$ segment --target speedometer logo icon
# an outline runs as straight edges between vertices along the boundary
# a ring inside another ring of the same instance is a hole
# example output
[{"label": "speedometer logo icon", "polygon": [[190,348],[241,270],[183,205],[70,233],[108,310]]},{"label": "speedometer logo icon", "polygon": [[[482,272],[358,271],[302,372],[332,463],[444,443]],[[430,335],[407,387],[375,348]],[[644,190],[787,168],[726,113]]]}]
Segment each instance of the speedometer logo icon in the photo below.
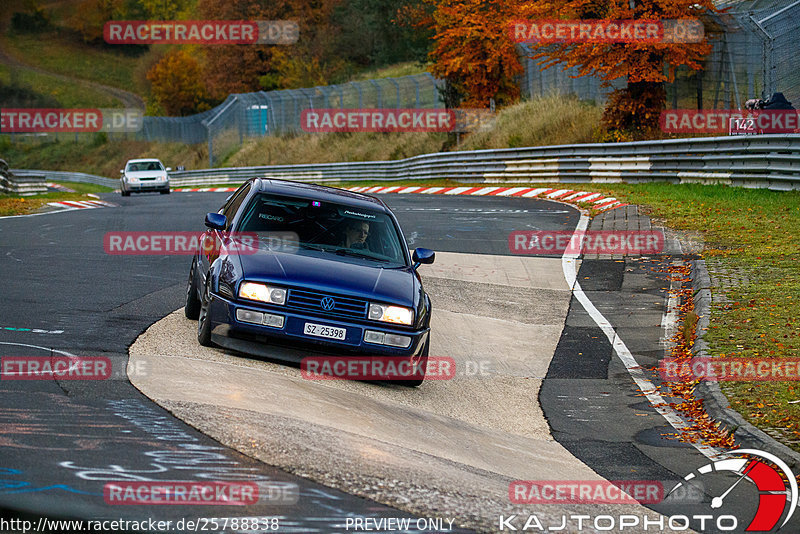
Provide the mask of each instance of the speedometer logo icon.
[{"label": "speedometer logo icon", "polygon": [[763,451],[751,449],[741,449],[729,453],[737,457],[717,460],[703,466],[688,475],[669,492],[668,496],[691,481],[705,477],[712,476],[716,473],[734,475],[734,479],[721,493],[713,495],[710,506],[713,511],[725,507],[726,498],[738,486],[746,480],[756,486],[758,493],[758,507],[755,515],[747,527],[745,532],[762,532],[771,531],[783,519],[778,528],[784,527],[793,515],[798,503],[798,487],[796,479],[787,464],[774,455]]}]

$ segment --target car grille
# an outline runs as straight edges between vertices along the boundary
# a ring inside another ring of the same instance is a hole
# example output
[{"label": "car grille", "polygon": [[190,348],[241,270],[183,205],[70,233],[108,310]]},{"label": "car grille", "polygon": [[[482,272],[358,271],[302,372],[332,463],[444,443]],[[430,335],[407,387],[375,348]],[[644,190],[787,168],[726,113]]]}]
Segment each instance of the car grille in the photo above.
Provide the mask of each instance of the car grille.
[{"label": "car grille", "polygon": [[[303,289],[290,288],[288,292],[286,307],[323,313],[331,315],[365,319],[368,305],[366,300],[359,299],[332,294]],[[322,300],[326,298],[332,298],[335,304],[332,310],[325,310],[322,306]]]}]

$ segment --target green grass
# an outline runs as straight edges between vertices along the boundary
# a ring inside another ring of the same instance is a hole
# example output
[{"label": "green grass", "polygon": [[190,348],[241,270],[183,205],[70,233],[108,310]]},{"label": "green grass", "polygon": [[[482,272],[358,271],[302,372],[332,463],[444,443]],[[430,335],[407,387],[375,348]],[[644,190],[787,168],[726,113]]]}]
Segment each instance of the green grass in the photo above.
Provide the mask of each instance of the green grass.
[{"label": "green grass", "polygon": [[119,100],[88,86],[77,83],[67,83],[56,77],[25,69],[14,69],[13,77],[11,70],[8,66],[0,64],[0,80],[9,85],[13,83],[30,88],[33,92],[53,98],[62,106],[66,108],[87,108],[119,107],[123,104]]},{"label": "green grass", "polygon": [[404,62],[385,67],[361,72],[351,77],[350,81],[359,81],[384,78],[397,77],[420,74],[427,72],[426,67],[416,62]]},{"label": "green grass", "polygon": [[58,141],[52,141],[50,136],[44,141],[16,142],[12,143],[0,139],[0,157],[8,162],[11,168],[74,171],[98,175],[115,179],[119,177],[119,171],[128,159],[143,157],[153,157],[161,159],[166,165],[174,168],[181,164],[188,168],[203,168],[207,162],[207,151],[205,145],[186,145],[178,143],[159,143],[129,140],[104,140],[96,135],[90,138],[92,142],[74,141],[74,136],[67,134]]},{"label": "green grass", "polygon": [[52,72],[99,83],[143,94],[145,89],[134,75],[140,59],[117,52],[112,49],[88,46],[63,30],[54,30],[49,32],[32,34],[22,33],[10,33],[4,36],[1,42],[9,54],[18,58],[26,63]]},{"label": "green grass", "polygon": [[112,192],[115,190],[109,187],[88,183],[57,181],[51,182],[53,183],[61,185],[71,189],[77,193],[85,194],[90,193],[103,193]]}]

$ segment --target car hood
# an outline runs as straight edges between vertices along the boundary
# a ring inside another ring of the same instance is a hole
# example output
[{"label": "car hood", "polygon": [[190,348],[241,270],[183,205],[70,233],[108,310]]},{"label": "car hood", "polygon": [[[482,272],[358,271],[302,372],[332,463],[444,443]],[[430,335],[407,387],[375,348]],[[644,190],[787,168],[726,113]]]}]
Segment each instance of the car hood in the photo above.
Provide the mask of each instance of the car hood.
[{"label": "car hood", "polygon": [[410,307],[414,306],[419,287],[416,274],[411,267],[385,268],[378,263],[367,265],[350,259],[332,255],[331,260],[321,256],[306,255],[301,252],[293,254],[260,250],[254,254],[238,255],[243,279],[255,281],[273,282],[291,287],[300,286],[320,291],[342,294],[373,300],[378,300]]}]

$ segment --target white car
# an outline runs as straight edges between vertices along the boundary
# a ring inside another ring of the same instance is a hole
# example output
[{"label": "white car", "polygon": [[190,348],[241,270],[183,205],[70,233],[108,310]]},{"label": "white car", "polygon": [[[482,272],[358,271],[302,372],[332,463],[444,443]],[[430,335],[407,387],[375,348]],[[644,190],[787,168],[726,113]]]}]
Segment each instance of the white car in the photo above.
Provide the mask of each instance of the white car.
[{"label": "white car", "polygon": [[170,194],[170,186],[168,173],[173,169],[165,168],[161,161],[157,159],[132,159],[127,162],[125,168],[120,170],[121,178],[121,184],[120,188],[122,196],[128,196],[133,192],[142,192],[157,191],[163,194]]}]

